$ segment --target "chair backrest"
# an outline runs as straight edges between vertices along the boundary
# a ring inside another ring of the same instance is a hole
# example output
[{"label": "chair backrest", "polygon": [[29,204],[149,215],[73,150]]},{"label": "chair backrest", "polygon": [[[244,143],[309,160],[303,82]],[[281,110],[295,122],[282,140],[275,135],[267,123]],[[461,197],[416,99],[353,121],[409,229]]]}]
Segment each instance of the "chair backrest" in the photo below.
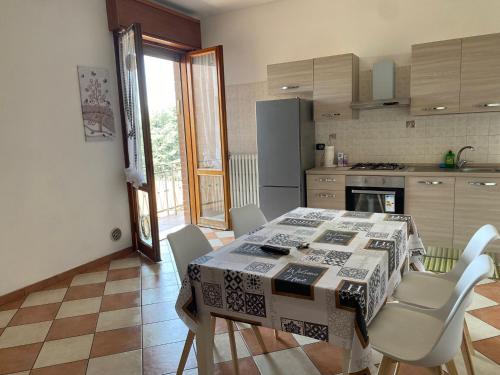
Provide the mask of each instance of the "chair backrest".
[{"label": "chair backrest", "polygon": [[432,309],[424,310],[429,315],[443,322],[443,327],[440,336],[431,350],[425,357],[420,360],[420,365],[428,367],[438,366],[451,360],[458,351],[462,340],[465,311],[470,302],[472,295],[473,287],[480,281],[492,275],[492,259],[487,255],[481,255],[473,260],[467,267],[458,281],[451,296],[445,304],[438,309]]},{"label": "chair backrest", "polygon": [[238,238],[247,233],[267,223],[267,220],[262,212],[259,207],[253,204],[238,208],[232,208],[230,211],[231,219],[235,238]]},{"label": "chair backrest", "polygon": [[203,233],[196,225],[187,225],[178,231],[171,233],[166,236],[171,247],[178,272],[181,279],[184,277],[190,262],[204,255],[213,250],[212,246]]},{"label": "chair backrest", "polygon": [[458,281],[468,265],[477,257],[485,252],[489,244],[493,241],[500,239],[500,236],[496,228],[490,224],[486,224],[476,231],[469,241],[466,247],[455,266],[451,271],[444,275],[444,277],[455,282]]}]

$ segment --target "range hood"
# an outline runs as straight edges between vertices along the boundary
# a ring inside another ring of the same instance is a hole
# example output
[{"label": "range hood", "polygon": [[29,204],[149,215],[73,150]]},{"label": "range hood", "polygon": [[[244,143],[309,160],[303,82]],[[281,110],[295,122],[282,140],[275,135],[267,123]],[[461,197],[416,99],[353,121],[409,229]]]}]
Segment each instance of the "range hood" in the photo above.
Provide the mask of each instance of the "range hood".
[{"label": "range hood", "polygon": [[406,97],[402,98],[395,98],[395,91],[396,80],[395,71],[395,66],[394,61],[389,60],[386,60],[375,63],[373,66],[372,73],[372,101],[352,103],[351,106],[354,109],[364,110],[394,107],[408,107],[410,104],[410,98]]}]

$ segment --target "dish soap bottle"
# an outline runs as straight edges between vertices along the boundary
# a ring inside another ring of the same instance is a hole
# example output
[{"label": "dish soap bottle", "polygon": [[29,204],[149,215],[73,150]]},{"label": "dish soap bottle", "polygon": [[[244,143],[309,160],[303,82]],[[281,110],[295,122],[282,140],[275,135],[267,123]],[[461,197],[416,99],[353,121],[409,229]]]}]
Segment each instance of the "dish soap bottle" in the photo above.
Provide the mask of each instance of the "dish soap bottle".
[{"label": "dish soap bottle", "polygon": [[444,161],[446,168],[454,168],[455,166],[455,155],[452,150],[449,150],[447,154],[445,155],[445,159]]}]

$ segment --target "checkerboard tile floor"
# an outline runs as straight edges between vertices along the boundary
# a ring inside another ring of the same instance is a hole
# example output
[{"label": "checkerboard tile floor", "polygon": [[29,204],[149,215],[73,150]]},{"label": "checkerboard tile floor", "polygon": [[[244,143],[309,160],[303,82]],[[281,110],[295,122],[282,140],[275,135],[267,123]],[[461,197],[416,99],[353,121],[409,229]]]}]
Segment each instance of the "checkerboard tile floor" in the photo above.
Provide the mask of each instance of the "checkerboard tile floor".
[{"label": "checkerboard tile floor", "polygon": [[[24,299],[0,306],[0,374],[33,375],[102,375],[150,375],[175,373],[187,332],[186,327],[177,316],[174,306],[179,286],[179,279],[166,241],[162,241],[163,262],[154,264],[136,255],[114,261],[30,295]],[[334,375],[341,372],[340,351],[324,343],[282,332],[277,341],[270,329],[260,328],[270,354],[263,354],[251,330],[247,325],[237,323],[236,339],[241,374],[313,374]],[[476,351],[474,359],[477,375],[500,374],[500,282],[487,281],[476,288],[474,301],[467,314],[467,320]],[[224,321],[217,321],[214,356],[216,374],[232,374],[226,325]],[[215,249],[233,241],[232,233],[202,229]],[[187,362],[185,374],[197,374],[194,348]],[[426,370],[403,366],[400,375],[427,374]],[[460,374],[465,374],[462,358],[456,356]],[[381,356],[374,353],[377,363]]]}]

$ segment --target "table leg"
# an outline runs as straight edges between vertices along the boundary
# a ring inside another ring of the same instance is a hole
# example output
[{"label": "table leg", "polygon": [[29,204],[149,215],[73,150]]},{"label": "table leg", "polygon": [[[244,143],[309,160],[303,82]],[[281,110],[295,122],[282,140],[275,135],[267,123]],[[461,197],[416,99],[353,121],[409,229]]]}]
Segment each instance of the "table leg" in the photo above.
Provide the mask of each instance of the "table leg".
[{"label": "table leg", "polygon": [[199,314],[199,318],[198,322],[199,324],[197,328],[196,334],[198,370],[198,375],[213,375],[214,362],[213,357],[213,338],[211,322],[211,318],[209,314]]},{"label": "table leg", "polygon": [[351,349],[342,349],[342,371],[344,375],[347,375],[349,372],[349,365],[351,357]]}]

